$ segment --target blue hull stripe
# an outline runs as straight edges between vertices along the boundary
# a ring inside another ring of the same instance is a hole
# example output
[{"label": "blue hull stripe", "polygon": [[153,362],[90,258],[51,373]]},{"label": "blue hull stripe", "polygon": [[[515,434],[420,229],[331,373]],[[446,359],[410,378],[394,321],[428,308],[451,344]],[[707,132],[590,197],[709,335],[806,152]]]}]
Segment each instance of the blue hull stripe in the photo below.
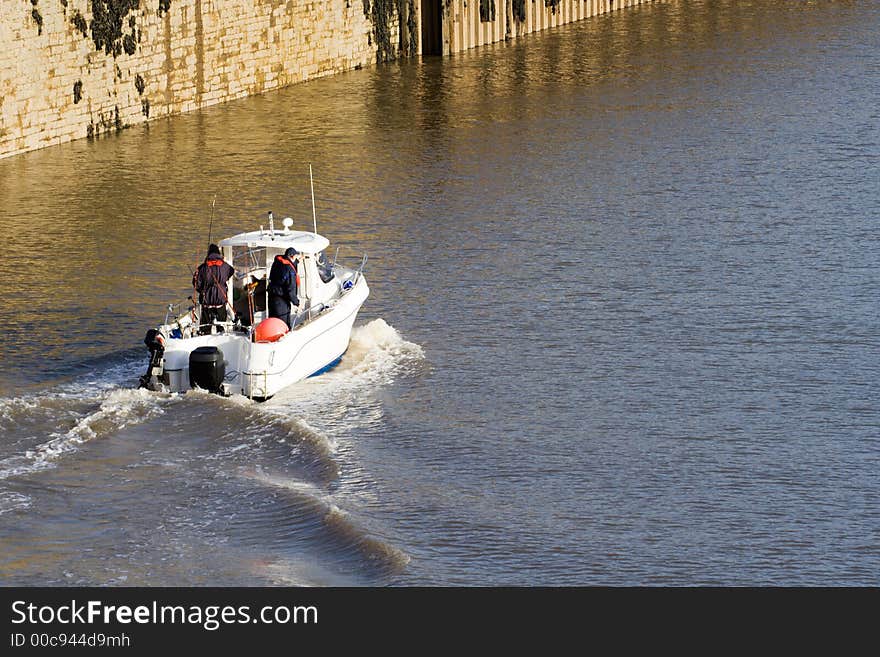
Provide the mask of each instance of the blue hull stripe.
[{"label": "blue hull stripe", "polygon": [[326,365],[306,377],[309,378],[317,376],[327,372],[331,370],[339,364],[345,352],[343,354],[336,358]]}]

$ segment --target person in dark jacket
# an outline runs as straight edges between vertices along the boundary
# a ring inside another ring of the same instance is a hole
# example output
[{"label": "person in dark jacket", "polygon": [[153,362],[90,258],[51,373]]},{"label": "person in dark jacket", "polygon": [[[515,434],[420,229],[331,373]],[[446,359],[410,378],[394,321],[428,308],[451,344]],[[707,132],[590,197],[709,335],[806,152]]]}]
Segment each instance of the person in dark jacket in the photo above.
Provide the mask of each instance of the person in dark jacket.
[{"label": "person in dark jacket", "polygon": [[198,301],[201,307],[200,334],[210,333],[214,320],[224,322],[227,318],[227,282],[234,272],[234,268],[223,260],[219,247],[215,244],[211,244],[204,262],[197,269],[193,276],[193,286],[198,295]]},{"label": "person in dark jacket", "polygon": [[297,293],[298,285],[297,265],[294,259],[298,252],[292,247],[286,250],[283,256],[279,255],[275,257],[270,271],[268,287],[269,316],[281,319],[291,328],[291,305],[298,306],[299,302]]}]

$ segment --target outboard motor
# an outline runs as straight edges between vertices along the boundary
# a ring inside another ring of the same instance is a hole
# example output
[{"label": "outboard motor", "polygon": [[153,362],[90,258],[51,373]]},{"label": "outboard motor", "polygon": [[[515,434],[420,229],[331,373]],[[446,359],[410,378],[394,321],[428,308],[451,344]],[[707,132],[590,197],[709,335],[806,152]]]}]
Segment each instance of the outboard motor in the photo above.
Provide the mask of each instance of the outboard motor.
[{"label": "outboard motor", "polygon": [[160,390],[161,386],[160,378],[164,371],[164,363],[165,337],[156,329],[148,330],[144,339],[144,343],[150,351],[150,359],[146,373],[140,379],[140,387],[155,391]]},{"label": "outboard motor", "polygon": [[190,353],[189,360],[189,378],[191,387],[198,387],[211,392],[219,394],[223,394],[222,385],[225,375],[225,364],[222,351],[218,347],[212,346],[203,346],[197,348]]}]

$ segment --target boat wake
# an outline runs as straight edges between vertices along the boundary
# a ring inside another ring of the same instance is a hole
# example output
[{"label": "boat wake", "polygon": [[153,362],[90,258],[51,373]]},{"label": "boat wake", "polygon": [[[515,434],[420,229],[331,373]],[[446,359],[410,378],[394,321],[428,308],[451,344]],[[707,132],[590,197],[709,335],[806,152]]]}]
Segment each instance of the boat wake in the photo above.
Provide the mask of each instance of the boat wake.
[{"label": "boat wake", "polygon": [[372,565],[387,574],[395,574],[401,572],[411,558],[403,551],[372,535],[357,524],[348,513],[335,504],[332,497],[315,486],[280,475],[269,474],[260,469],[244,468],[239,471],[241,477],[275,489],[282,489],[295,501],[297,509],[319,519],[332,540],[344,549],[353,549]]},{"label": "boat wake", "polygon": [[424,359],[425,355],[422,347],[403,338],[399,332],[379,317],[362,326],[354,327],[348,351],[339,368],[328,373],[338,378],[349,376],[357,383],[390,383],[396,375],[405,372]]},{"label": "boat wake", "polygon": [[[189,403],[196,403],[204,414],[212,414],[216,417],[213,422],[216,432],[217,449],[203,458],[233,465],[240,459],[253,463],[255,453],[261,454],[261,458],[286,461],[294,457],[298,465],[304,466],[323,483],[331,482],[338,476],[339,468],[335,456],[338,446],[336,440],[325,432],[315,427],[299,414],[283,412],[240,396],[222,398],[204,391],[195,390],[185,395]],[[205,408],[216,408],[216,412],[205,412]]]},{"label": "boat wake", "polygon": [[[116,517],[129,495],[140,496],[141,486],[162,485],[170,500],[176,500],[178,488],[187,496],[173,505],[172,521],[189,530],[177,535],[184,551],[207,545],[226,555],[227,547],[241,543],[245,574],[275,584],[356,584],[401,573],[410,557],[356,520],[345,507],[353,486],[370,488],[370,474],[363,471],[354,446],[362,431],[375,429],[382,417],[384,398],[381,389],[401,377],[420,373],[425,361],[422,348],[406,340],[384,320],[376,319],[353,329],[349,349],[336,369],[293,385],[263,404],[238,396],[226,398],[196,389],[183,395],[134,388],[146,358],[141,351],[108,356],[100,368],[20,397],[0,398],[0,517],[31,513],[44,504],[42,478],[31,480],[29,476],[63,466],[64,460],[75,461],[77,453],[100,454],[105,441],[125,455],[130,469],[119,481],[119,505],[106,508],[107,517]],[[110,469],[95,468],[99,476],[114,476]],[[168,484],[168,477],[180,472],[182,481]],[[120,434],[133,441],[106,441]],[[240,514],[239,503],[254,512]],[[166,511],[156,519],[169,523]],[[208,575],[197,568],[194,577]]]},{"label": "boat wake", "polygon": [[232,405],[238,417],[228,424],[239,434],[244,426],[250,426],[252,435],[265,436],[267,432],[282,436],[322,465],[330,479],[337,474],[334,458],[338,440],[322,427],[322,419],[336,415],[348,406],[341,399],[353,404],[358,393],[369,387],[391,382],[397,374],[407,370],[425,357],[420,346],[403,339],[397,331],[380,318],[353,330],[349,349],[339,366],[330,372],[290,387],[265,404],[257,404],[240,396],[225,399],[193,390],[185,396],[157,393],[131,387],[143,365],[144,356],[127,355],[106,367],[31,396],[0,398],[0,432],[11,437],[0,449],[0,480],[53,467],[60,457],[78,449],[83,443],[115,433],[130,425],[141,423],[164,413],[164,407],[178,400],[189,399],[191,403],[215,403],[227,409]]},{"label": "boat wake", "polygon": [[399,376],[416,373],[425,361],[425,353],[419,345],[405,340],[397,330],[379,317],[364,325],[353,327],[349,347],[338,366],[328,372],[301,382],[284,390],[260,407],[267,412],[288,416],[292,414],[305,415],[312,423],[324,426],[335,422],[350,428],[355,419],[350,412],[356,407],[361,410],[367,409],[366,396],[379,387],[391,384]]},{"label": "boat wake", "polygon": [[[114,433],[129,425],[139,423],[164,412],[156,396],[144,390],[118,388],[100,394],[97,408],[77,418],[69,429],[50,433],[48,440],[25,450],[24,454],[11,456],[0,461],[0,480],[52,467],[59,457],[76,449],[85,442]],[[76,397],[71,398],[66,407],[61,399],[41,399],[32,404],[18,404],[18,400],[2,400],[9,406],[22,406],[29,411],[40,408],[50,410],[64,409],[68,416],[76,414],[71,410],[86,401]]]},{"label": "boat wake", "polygon": [[29,507],[31,503],[31,498],[24,494],[13,491],[0,491],[0,516],[12,511]]}]

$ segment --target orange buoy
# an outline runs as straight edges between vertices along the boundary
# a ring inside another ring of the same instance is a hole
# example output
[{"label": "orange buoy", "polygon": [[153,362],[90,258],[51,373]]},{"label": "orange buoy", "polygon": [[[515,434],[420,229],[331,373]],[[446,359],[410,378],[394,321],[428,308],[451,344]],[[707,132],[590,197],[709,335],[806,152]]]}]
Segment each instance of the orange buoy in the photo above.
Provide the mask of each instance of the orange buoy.
[{"label": "orange buoy", "polygon": [[272,342],[277,341],[290,331],[287,325],[282,319],[271,317],[260,322],[255,329],[255,341],[259,343]]}]

